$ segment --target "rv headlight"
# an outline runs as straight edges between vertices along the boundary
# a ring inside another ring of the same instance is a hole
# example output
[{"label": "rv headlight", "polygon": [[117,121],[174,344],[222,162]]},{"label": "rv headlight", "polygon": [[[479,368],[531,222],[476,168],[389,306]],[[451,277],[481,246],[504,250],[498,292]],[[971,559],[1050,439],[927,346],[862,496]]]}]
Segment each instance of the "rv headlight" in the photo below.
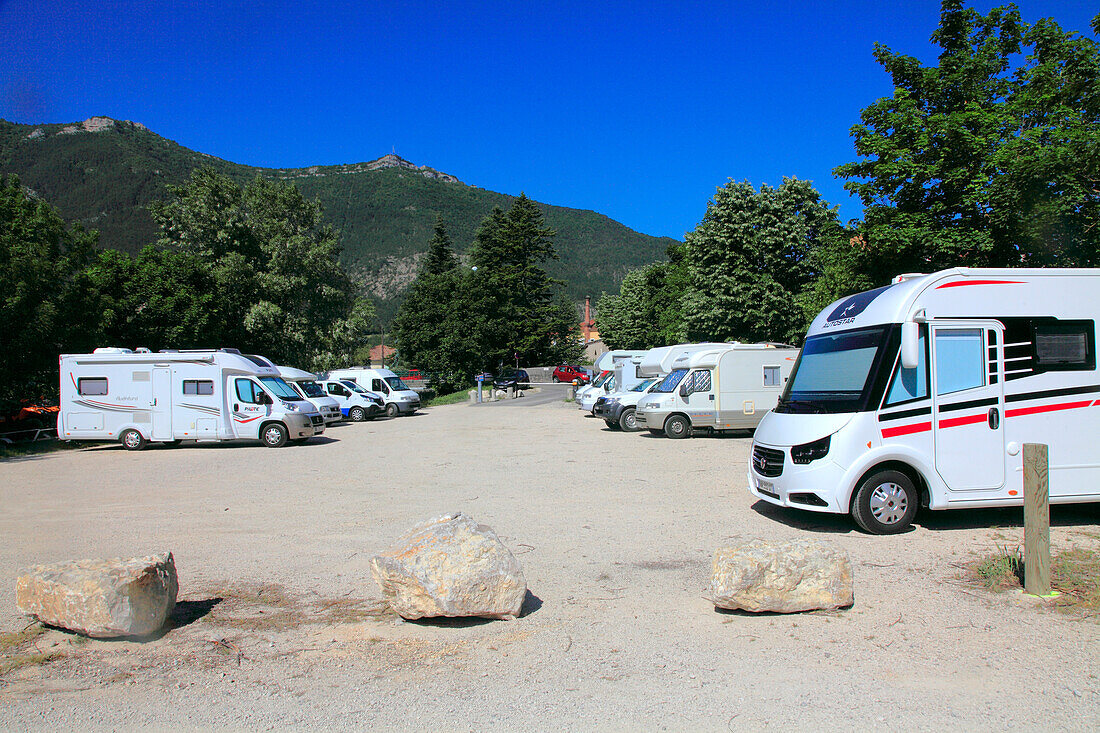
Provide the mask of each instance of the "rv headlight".
[{"label": "rv headlight", "polygon": [[621,401],[619,397],[608,397],[610,398],[606,398],[606,403],[609,404],[617,404]]},{"label": "rv headlight", "polygon": [[804,465],[825,457],[829,451],[831,436],[826,437],[816,441],[792,447],[791,451],[792,463]]},{"label": "rv headlight", "polygon": [[283,401],[282,404],[285,409],[291,412],[296,412],[300,410],[299,406],[293,403]]}]

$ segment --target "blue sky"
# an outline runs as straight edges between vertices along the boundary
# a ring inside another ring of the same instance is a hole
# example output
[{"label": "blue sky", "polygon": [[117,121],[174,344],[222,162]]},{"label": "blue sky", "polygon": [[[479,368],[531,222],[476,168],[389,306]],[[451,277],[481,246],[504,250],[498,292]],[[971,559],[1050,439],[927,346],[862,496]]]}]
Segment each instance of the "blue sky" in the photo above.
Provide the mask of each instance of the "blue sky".
[{"label": "blue sky", "polygon": [[[864,106],[891,91],[888,77],[870,56],[874,41],[930,62],[936,56],[927,39],[938,23],[939,0],[695,2],[357,2],[353,3],[0,0],[0,118],[18,122],[72,122],[96,115],[134,120],[185,146],[239,163],[278,167],[363,162],[390,152],[458,176],[465,183],[555,204],[599,211],[641,232],[680,238],[700,220],[715,189],[731,179],[776,185],[787,175],[811,180],[845,220],[861,215],[858,201],[849,197],[831,170],[855,158],[849,131]],[[1025,20],[1053,16],[1063,27],[1091,35],[1087,23],[1100,8],[1094,0],[1018,1]],[[983,12],[1001,2],[970,2]]]}]

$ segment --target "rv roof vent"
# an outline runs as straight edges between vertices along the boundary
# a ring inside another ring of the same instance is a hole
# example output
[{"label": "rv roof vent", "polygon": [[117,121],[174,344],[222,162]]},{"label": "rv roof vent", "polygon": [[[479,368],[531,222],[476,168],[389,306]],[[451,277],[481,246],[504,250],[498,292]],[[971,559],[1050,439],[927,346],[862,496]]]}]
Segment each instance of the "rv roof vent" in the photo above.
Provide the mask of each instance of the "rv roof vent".
[{"label": "rv roof vent", "polygon": [[218,351],[226,353],[238,354],[242,353],[238,350],[240,349],[233,348],[220,348]]},{"label": "rv roof vent", "polygon": [[143,354],[148,353],[152,353],[150,349],[145,347],[139,347],[135,349],[135,353]]},{"label": "rv roof vent", "polygon": [[131,349],[116,347],[99,347],[92,352],[95,354],[126,354],[133,353]]},{"label": "rv roof vent", "polygon": [[893,280],[894,284],[900,283],[905,281],[921,277],[925,277],[926,273],[904,273],[896,276]]}]

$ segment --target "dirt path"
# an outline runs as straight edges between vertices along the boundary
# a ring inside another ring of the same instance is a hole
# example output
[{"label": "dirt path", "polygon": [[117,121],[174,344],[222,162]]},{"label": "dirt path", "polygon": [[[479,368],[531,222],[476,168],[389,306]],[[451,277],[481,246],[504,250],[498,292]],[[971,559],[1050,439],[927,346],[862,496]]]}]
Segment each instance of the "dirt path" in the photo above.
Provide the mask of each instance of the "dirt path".
[{"label": "dirt path", "polygon": [[[49,630],[22,645],[40,661],[0,675],[0,728],[266,727],[420,729],[840,729],[1100,729],[1100,624],[1041,608],[1013,594],[991,595],[960,582],[961,566],[975,554],[1023,543],[1016,510],[925,515],[913,533],[877,538],[856,532],[846,518],[782,511],[755,502],[744,487],[749,438],[675,440],[612,432],[568,404],[447,406],[408,418],[338,427],[305,446],[273,450],[250,445],[155,448],[132,454],[113,446],[0,462],[0,632],[18,632],[28,624],[14,607],[15,576],[22,565],[75,558],[174,551],[182,584],[176,628],[149,643],[93,641]],[[368,558],[417,521],[460,509],[494,528],[523,563],[532,596],[524,617],[512,622],[404,623],[385,613],[369,571]],[[734,538],[791,538],[809,533],[839,544],[851,553],[856,573],[856,604],[849,610],[830,614],[752,616],[717,612],[704,598],[714,548]],[[1100,546],[1100,507],[1055,510],[1054,545]]]}]

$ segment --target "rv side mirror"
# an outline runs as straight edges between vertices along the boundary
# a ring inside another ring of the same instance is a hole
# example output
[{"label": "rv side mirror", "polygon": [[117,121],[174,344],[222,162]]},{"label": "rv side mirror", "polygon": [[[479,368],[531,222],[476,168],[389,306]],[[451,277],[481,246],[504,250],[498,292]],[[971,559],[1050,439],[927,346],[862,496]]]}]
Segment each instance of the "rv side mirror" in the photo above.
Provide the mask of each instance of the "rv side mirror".
[{"label": "rv side mirror", "polygon": [[686,379],[685,382],[680,385],[679,392],[680,396],[686,399],[690,393]]},{"label": "rv side mirror", "polygon": [[901,343],[901,366],[905,369],[913,369],[917,367],[919,362],[919,326],[916,322],[908,321],[902,324]]}]

